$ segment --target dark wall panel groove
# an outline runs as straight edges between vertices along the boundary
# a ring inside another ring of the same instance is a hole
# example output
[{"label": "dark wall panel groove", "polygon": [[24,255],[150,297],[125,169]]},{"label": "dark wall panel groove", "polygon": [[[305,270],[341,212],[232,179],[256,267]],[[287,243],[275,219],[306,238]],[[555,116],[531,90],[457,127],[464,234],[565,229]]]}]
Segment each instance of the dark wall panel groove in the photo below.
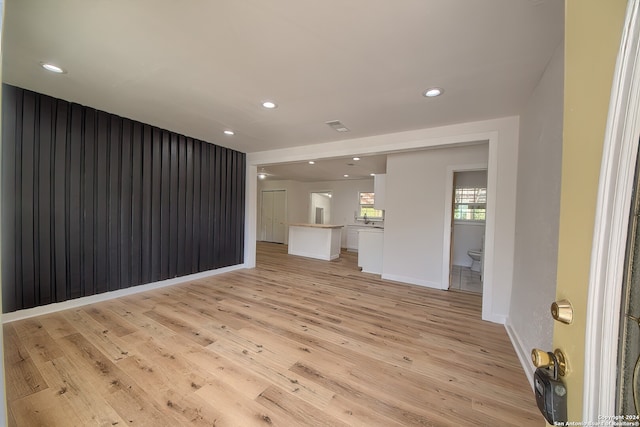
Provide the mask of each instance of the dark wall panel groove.
[{"label": "dark wall panel groove", "polygon": [[2,133],[2,188],[3,206],[2,277],[3,313],[105,292],[242,263],[244,251],[245,154],[97,110],[3,84]]}]

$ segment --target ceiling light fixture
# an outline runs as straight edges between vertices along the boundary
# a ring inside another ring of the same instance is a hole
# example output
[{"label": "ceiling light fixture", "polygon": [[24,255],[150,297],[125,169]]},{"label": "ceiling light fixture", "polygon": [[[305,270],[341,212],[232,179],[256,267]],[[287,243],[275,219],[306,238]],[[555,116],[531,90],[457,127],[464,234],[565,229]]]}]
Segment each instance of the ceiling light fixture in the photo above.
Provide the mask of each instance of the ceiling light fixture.
[{"label": "ceiling light fixture", "polygon": [[40,65],[45,69],[51,72],[62,74],[66,72],[64,69],[53,64],[49,63],[41,62]]},{"label": "ceiling light fixture", "polygon": [[359,161],[360,159],[360,157],[353,157],[354,162],[355,161]]},{"label": "ceiling light fixture", "polygon": [[313,165],[315,164],[315,161],[311,161],[313,160],[309,161],[308,160],[308,164]]},{"label": "ceiling light fixture", "polygon": [[375,177],[376,174],[374,173],[370,173],[370,177],[371,176]]},{"label": "ceiling light fixture", "polygon": [[347,174],[342,175],[346,178],[347,178],[350,176]]},{"label": "ceiling light fixture", "polygon": [[262,180],[266,178],[268,174],[265,172],[264,168],[261,168],[260,172],[258,174],[258,178]]},{"label": "ceiling light fixture", "polygon": [[277,108],[277,104],[271,101],[264,101],[262,104],[263,107],[269,109],[273,109]]},{"label": "ceiling light fixture", "polygon": [[436,97],[442,95],[444,92],[443,88],[433,87],[428,89],[423,92],[423,96],[428,97]]},{"label": "ceiling light fixture", "polygon": [[231,130],[224,130],[224,134],[227,135],[231,136],[235,134],[235,132]]}]

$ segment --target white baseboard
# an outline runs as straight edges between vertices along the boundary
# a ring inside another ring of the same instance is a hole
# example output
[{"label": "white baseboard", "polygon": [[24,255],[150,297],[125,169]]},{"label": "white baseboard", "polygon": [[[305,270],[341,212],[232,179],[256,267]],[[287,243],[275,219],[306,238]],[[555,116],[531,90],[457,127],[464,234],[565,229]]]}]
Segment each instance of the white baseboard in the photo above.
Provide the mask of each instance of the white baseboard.
[{"label": "white baseboard", "polygon": [[381,278],[385,280],[389,280],[403,283],[421,286],[431,288],[442,290],[442,285],[439,283],[431,282],[411,277],[389,274],[382,274]]},{"label": "white baseboard", "polygon": [[494,323],[505,325],[507,320],[506,316],[493,313],[491,313],[485,316],[483,314],[482,320],[488,321]]},{"label": "white baseboard", "polygon": [[517,333],[512,327],[508,321],[505,325],[506,331],[509,337],[518,357],[532,389],[533,390],[534,383],[533,380],[535,369],[531,361],[530,355],[531,353],[531,349],[527,349],[523,346],[522,342]]},{"label": "white baseboard", "polygon": [[197,273],[142,285],[135,286],[128,288],[98,294],[65,301],[13,312],[2,314],[2,324],[69,309],[105,301],[116,298],[148,291],[204,278],[213,276],[232,271],[245,268],[244,264],[236,265]]}]

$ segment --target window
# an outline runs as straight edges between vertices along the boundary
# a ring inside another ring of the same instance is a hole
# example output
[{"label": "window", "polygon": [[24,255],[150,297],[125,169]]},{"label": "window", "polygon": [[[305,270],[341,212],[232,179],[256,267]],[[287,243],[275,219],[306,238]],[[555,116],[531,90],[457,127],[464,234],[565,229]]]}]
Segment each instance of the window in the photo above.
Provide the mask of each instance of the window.
[{"label": "window", "polygon": [[479,221],[485,221],[486,211],[486,188],[456,188],[454,195],[454,220]]},{"label": "window", "polygon": [[359,192],[359,205],[358,218],[363,219],[365,218],[369,220],[374,219],[383,219],[383,211],[374,208],[375,193],[371,192]]}]

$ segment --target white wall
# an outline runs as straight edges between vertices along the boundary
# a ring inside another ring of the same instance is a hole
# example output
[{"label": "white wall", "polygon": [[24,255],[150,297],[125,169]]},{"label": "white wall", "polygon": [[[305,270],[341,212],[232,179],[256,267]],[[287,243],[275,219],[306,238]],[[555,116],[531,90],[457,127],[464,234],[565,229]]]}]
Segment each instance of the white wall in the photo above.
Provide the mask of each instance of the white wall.
[{"label": "white wall", "polygon": [[518,175],[513,289],[507,329],[531,382],[533,369],[528,357],[530,350],[535,347],[547,350],[552,348],[553,321],[550,314],[550,306],[556,295],[556,279],[560,198],[563,119],[563,43],[557,49],[544,74],[522,114],[520,122],[520,148],[518,160]]},{"label": "white wall", "polygon": [[444,241],[446,194],[449,167],[455,165],[486,163],[488,159],[488,143],[478,145],[436,149],[417,152],[388,155],[387,160],[385,229],[383,276],[392,279],[442,289],[448,288],[448,277],[443,277],[442,265],[445,248]]},{"label": "white wall", "polygon": [[470,267],[472,263],[472,260],[467,252],[470,250],[478,250],[482,248],[482,241],[485,231],[484,222],[456,221],[453,228],[453,255],[452,264],[461,266]]},{"label": "white wall", "polygon": [[[503,324],[508,316],[511,296],[515,224],[515,211],[519,117],[506,117],[496,119],[394,133],[262,152],[247,153],[247,182],[245,228],[245,268],[255,267],[257,210],[257,169],[259,165],[305,161],[309,159],[320,159],[371,154],[409,152],[431,148],[450,146],[462,146],[481,141],[489,141],[488,172],[487,187],[490,194],[487,203],[488,212],[492,213],[486,220],[484,278],[482,319]],[[385,238],[390,234],[385,229]],[[409,182],[405,185],[414,185]]]},{"label": "white wall", "polygon": [[[309,217],[311,198],[310,194],[314,192],[331,192],[331,223],[337,225],[355,224],[354,215],[359,205],[358,192],[372,192],[374,184],[373,178],[357,180],[348,180],[313,182],[283,181],[274,181],[267,179],[257,181],[257,212],[260,213],[260,191],[265,190],[287,190],[287,222],[292,223],[309,223]],[[341,246],[346,248],[346,229],[343,229]],[[260,229],[260,217],[258,213],[258,229]],[[285,242],[288,242],[288,227],[287,229]]]}]

